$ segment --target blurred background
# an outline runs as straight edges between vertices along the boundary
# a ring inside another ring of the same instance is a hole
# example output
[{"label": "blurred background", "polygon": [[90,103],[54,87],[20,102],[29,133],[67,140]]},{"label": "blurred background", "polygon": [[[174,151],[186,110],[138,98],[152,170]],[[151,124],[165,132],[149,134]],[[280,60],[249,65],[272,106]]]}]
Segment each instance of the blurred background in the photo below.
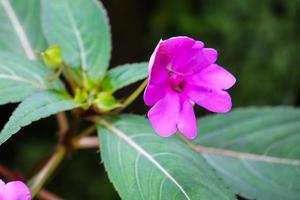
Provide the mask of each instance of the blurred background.
[{"label": "blurred background", "polygon": [[[104,0],[103,2],[108,11],[112,28],[113,40],[113,48],[111,66],[127,63],[147,61],[159,40],[178,35],[186,35],[205,42],[206,46],[216,48],[219,53],[218,64],[225,67],[237,77],[237,84],[230,90],[233,98],[234,107],[258,105],[289,105],[300,106],[300,0],[287,1],[283,0],[262,0],[258,1],[248,0],[212,0],[208,1],[202,0]],[[51,191],[67,199],[73,200],[92,199],[115,200],[119,198],[108,179],[100,159],[99,154],[96,150],[83,150],[68,156],[67,160],[60,166],[46,186]],[[31,176],[35,169],[31,166],[37,166],[47,159],[46,155],[50,153],[56,141],[56,135],[54,134],[57,129],[55,118],[53,117],[33,124],[23,129],[21,134],[19,134],[0,147],[0,164],[25,177]],[[126,112],[145,114],[148,109],[144,104],[140,97]],[[16,105],[0,106],[1,117],[0,122],[1,129]],[[137,84],[118,92],[118,96],[123,97],[135,89]],[[204,110],[197,108],[197,113],[204,115]]]}]

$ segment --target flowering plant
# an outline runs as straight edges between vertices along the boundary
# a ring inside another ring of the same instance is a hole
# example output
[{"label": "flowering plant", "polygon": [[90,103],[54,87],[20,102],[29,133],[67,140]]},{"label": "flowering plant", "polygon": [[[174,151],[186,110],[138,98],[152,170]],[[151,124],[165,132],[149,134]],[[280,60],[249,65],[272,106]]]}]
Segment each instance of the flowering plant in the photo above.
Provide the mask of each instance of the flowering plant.
[{"label": "flowering plant", "polygon": [[[267,108],[250,108],[238,109],[229,113],[197,118],[194,112],[195,104],[215,113],[226,113],[231,110],[232,100],[227,90],[235,84],[236,80],[232,74],[216,63],[217,50],[205,47],[203,42],[184,36],[160,40],[148,62],[144,62],[121,65],[108,70],[112,45],[109,21],[105,10],[100,0],[34,0],[22,1],[0,0],[0,105],[20,102],[0,133],[0,149],[5,148],[4,142],[18,137],[13,134],[22,133],[22,128],[40,119],[55,115],[58,123],[58,137],[50,156],[43,166],[35,167],[34,174],[26,178],[30,193],[27,187],[19,182],[6,183],[0,181],[0,200],[26,200],[43,194],[54,172],[67,155],[73,156],[73,152],[84,148],[100,149],[100,156],[110,180],[123,200],[153,199],[196,200],[203,199],[215,200],[245,197],[263,199],[298,199],[300,186],[298,169],[300,165],[299,144],[299,124],[300,111],[290,107]],[[144,91],[145,104],[151,107],[147,118],[136,114],[126,114],[126,108]],[[138,81],[142,82],[130,95],[119,97],[116,92],[129,85]],[[6,175],[0,171],[0,177]]]}]

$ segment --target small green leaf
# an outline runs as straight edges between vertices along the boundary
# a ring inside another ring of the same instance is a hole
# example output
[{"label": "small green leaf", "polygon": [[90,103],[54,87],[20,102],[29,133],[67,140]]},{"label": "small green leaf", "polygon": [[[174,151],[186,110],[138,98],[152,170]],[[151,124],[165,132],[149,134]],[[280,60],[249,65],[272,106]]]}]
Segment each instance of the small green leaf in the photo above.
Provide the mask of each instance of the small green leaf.
[{"label": "small green leaf", "polygon": [[38,62],[29,60],[20,56],[15,58],[14,55],[8,55],[0,54],[0,105],[12,102],[16,102],[21,101],[36,92],[53,88],[59,89],[63,90],[63,86],[59,80],[52,83],[48,82],[48,77],[52,75],[49,69],[47,73],[47,70],[44,65]]},{"label": "small green leaf", "polygon": [[38,120],[60,112],[70,110],[77,107],[80,107],[80,104],[74,102],[68,95],[64,93],[60,93],[52,91],[44,91],[33,95],[24,100],[15,110],[2,130],[0,134],[0,145],[6,141],[14,134],[18,132],[21,128],[30,124],[33,122]]},{"label": "small green leaf", "polygon": [[72,67],[81,67],[82,71],[88,75],[91,80],[101,80],[103,77],[109,64],[111,49],[111,37],[109,24],[106,12],[100,1],[94,0],[42,0],[42,9],[43,17],[42,19],[45,35],[50,45],[59,45],[62,49],[62,55],[67,64]]},{"label": "small green leaf", "polygon": [[124,65],[118,66],[110,70],[105,77],[102,83],[102,86],[103,90],[110,92],[115,92],[115,91],[135,82],[143,79],[147,77],[148,73],[148,63],[145,62],[143,63],[126,64]]},{"label": "small green leaf", "polygon": [[110,179],[119,193],[122,199],[127,200],[139,200],[143,199],[152,200],[164,199],[173,200],[191,200],[208,199],[210,200],[235,199],[234,195],[228,190],[222,181],[218,178],[213,170],[205,161],[202,156],[193,151],[177,137],[165,138],[159,137],[153,130],[147,119],[139,116],[129,115],[124,115],[113,119],[109,122],[102,120],[100,122],[103,126],[98,128],[98,133],[100,138],[101,156]]},{"label": "small green leaf", "polygon": [[299,199],[300,193],[300,145],[300,110],[289,107],[278,107],[276,108],[258,108],[238,109],[228,114],[205,117],[199,120],[199,127],[200,131],[199,136],[194,142],[199,147],[209,147],[210,149],[203,154],[210,165],[214,167],[232,189],[235,192],[245,197],[252,199],[269,200],[295,200]]},{"label": "small green leaf", "polygon": [[41,30],[40,15],[40,0],[28,0],[24,1],[16,0],[1,0],[0,3],[0,52],[11,53],[16,57],[18,56],[27,57],[32,60],[34,60],[38,57],[36,55],[38,51],[44,50],[46,46],[46,41],[43,35]]}]

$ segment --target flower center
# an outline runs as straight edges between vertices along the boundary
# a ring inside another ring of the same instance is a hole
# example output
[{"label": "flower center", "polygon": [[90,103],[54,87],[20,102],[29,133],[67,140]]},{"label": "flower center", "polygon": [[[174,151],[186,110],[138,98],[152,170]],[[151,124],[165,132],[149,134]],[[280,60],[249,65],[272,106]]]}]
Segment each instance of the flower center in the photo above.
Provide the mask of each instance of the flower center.
[{"label": "flower center", "polygon": [[174,73],[170,73],[169,80],[170,87],[175,91],[178,92],[182,92],[183,90],[184,84],[185,86],[185,81],[183,77],[183,76],[178,75]]}]

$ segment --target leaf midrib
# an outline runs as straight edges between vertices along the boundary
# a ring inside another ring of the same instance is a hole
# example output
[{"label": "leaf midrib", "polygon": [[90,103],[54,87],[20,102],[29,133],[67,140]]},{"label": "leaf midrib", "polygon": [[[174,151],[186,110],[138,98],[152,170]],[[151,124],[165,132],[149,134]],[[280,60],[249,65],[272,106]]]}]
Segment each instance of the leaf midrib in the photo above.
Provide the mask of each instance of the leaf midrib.
[{"label": "leaf midrib", "polygon": [[75,37],[78,43],[80,57],[82,70],[83,70],[83,76],[84,76],[87,70],[87,59],[85,53],[85,49],[81,34],[80,33],[74,19],[74,17],[70,10],[69,5],[66,1],[65,3],[65,7],[68,18],[69,18],[72,29],[74,32]]},{"label": "leaf midrib", "polygon": [[177,188],[178,186],[178,188],[186,198],[187,200],[191,200],[187,193],[182,187],[170,173],[162,166],[161,166],[159,162],[155,160],[152,156],[133,140],[124,133],[119,129],[115,127],[106,121],[102,119],[99,119],[98,122],[100,123],[115,134],[120,138],[123,140],[133,148],[141,155],[142,155],[146,158],[158,168]]},{"label": "leaf midrib", "polygon": [[210,147],[206,146],[196,145],[193,144],[188,141],[188,145],[196,152],[204,154],[204,153],[212,155],[235,158],[242,160],[247,160],[258,161],[268,163],[280,164],[296,166],[300,166],[300,160],[296,159],[291,159],[278,157],[263,155],[256,154],[243,152],[236,151],[219,148]]},{"label": "leaf midrib", "polygon": [[28,38],[17,16],[8,0],[1,0],[1,3],[11,23],[11,24],[15,31],[26,55],[30,60],[35,60],[36,58],[35,54],[32,48]]},{"label": "leaf midrib", "polygon": [[0,79],[12,80],[26,83],[30,84],[35,87],[41,89],[45,89],[48,87],[44,85],[25,78],[20,76],[8,74],[0,73]]}]

